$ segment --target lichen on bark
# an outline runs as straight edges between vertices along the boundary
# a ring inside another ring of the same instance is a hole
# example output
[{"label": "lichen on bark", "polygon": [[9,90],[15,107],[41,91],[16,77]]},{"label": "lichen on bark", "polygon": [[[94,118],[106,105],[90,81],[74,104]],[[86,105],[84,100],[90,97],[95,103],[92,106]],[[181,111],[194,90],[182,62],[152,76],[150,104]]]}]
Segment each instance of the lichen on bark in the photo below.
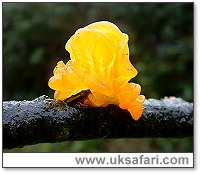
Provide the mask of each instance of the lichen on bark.
[{"label": "lichen on bark", "polygon": [[106,107],[96,107],[98,108],[87,107],[77,104],[70,106],[65,102],[59,102],[46,96],[42,96],[32,101],[7,101],[3,102],[3,148],[8,149],[40,143],[48,143],[68,141],[84,140],[102,138],[134,138],[157,137],[174,137],[179,138],[193,136],[193,104],[185,101],[179,98],[171,97],[160,100],[150,99],[146,100],[143,105],[144,109],[142,116],[138,121],[133,120],[129,112],[114,105],[109,105]]}]

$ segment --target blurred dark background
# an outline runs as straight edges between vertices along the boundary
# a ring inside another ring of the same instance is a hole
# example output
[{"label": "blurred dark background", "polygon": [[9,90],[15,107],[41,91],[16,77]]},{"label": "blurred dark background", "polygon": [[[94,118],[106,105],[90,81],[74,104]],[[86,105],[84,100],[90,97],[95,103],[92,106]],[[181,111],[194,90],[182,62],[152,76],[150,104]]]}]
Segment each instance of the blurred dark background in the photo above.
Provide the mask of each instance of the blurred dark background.
[{"label": "blurred dark background", "polygon": [[[125,33],[129,34],[130,60],[137,69],[139,73],[132,81],[138,83],[142,86],[142,93],[148,98],[154,98],[159,99],[168,96],[175,96],[191,102],[193,101],[193,3],[7,3],[3,2],[3,10],[3,100],[31,100],[41,95],[46,95],[53,97],[54,91],[49,88],[47,84],[49,79],[53,75],[52,71],[58,61],[62,60],[66,63],[69,59],[69,54],[64,48],[66,42],[74,33],[78,29],[96,21],[107,20],[115,24]],[[178,139],[168,139],[158,138],[156,139],[130,139],[108,140],[95,140],[87,141],[67,142],[51,144],[40,144],[32,146],[27,146],[23,148],[10,150],[16,152],[121,152],[191,152],[193,148],[192,138]]]}]

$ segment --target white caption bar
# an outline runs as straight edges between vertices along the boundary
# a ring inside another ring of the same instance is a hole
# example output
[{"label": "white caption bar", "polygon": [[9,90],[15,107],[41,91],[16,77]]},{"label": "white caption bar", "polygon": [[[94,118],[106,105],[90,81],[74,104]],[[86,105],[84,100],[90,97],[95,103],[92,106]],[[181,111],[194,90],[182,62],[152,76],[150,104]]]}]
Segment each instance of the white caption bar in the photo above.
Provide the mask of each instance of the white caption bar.
[{"label": "white caption bar", "polygon": [[193,153],[3,153],[3,167],[193,167]]}]

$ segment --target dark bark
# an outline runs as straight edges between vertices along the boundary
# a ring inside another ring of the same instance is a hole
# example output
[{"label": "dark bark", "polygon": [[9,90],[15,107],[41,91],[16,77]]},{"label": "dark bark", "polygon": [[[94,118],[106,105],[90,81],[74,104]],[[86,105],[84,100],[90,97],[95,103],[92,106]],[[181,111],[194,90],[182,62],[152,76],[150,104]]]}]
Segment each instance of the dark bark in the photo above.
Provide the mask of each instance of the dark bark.
[{"label": "dark bark", "polygon": [[93,108],[85,107],[81,105],[68,106],[65,102],[58,102],[49,98],[46,96],[42,96],[32,101],[9,101],[3,102],[3,148],[8,149],[40,143],[46,143],[68,141],[84,140],[100,138],[134,138],[157,137],[174,137],[179,138],[193,136],[193,104],[185,101],[179,98],[172,97],[161,100],[149,99],[145,101],[143,114],[138,121],[134,121],[128,111],[120,109],[118,106],[110,105],[107,107]]}]

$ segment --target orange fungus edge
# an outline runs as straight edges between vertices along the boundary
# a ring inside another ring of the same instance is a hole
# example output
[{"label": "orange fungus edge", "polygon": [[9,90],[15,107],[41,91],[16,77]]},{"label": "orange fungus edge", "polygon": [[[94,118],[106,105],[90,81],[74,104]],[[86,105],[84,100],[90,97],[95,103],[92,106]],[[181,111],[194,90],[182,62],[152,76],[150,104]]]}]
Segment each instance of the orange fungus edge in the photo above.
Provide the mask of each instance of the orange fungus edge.
[{"label": "orange fungus edge", "polygon": [[144,103],[145,97],[140,95],[141,89],[140,85],[133,83],[129,83],[128,81],[136,76],[138,72],[130,62],[129,58],[128,35],[121,32],[119,28],[113,23],[105,21],[93,23],[83,28],[77,30],[73,36],[66,42],[65,48],[70,54],[71,60],[66,63],[65,65],[63,61],[59,61],[53,71],[54,76],[50,78],[48,83],[49,87],[55,90],[54,98],[58,100],[64,100],[84,90],[90,90],[91,93],[85,101],[85,104],[89,104],[93,107],[104,107],[110,104],[118,105],[121,109],[127,109],[130,113],[134,120],[138,120],[141,117],[143,110],[142,104]]}]

